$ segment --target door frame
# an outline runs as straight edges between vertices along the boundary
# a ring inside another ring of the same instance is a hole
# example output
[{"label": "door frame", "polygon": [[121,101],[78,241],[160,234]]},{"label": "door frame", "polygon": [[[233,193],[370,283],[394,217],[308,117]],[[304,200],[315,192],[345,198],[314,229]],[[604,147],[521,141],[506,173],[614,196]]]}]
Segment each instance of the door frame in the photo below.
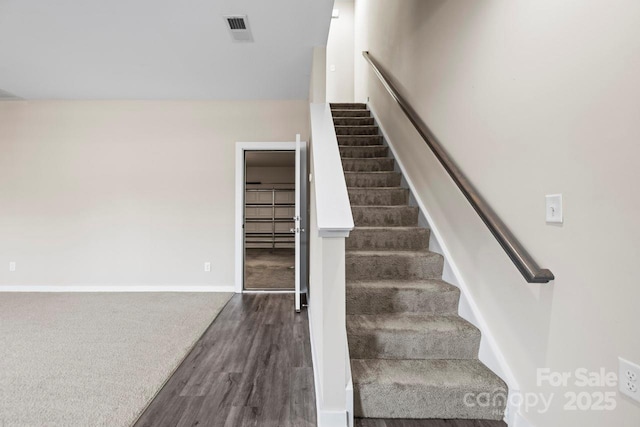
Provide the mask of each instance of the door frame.
[{"label": "door frame", "polygon": [[[254,292],[244,290],[244,233],[243,229],[245,186],[245,151],[296,151],[296,141],[274,142],[236,142],[235,179],[235,293]],[[260,291],[263,292],[279,292],[277,291]]]}]

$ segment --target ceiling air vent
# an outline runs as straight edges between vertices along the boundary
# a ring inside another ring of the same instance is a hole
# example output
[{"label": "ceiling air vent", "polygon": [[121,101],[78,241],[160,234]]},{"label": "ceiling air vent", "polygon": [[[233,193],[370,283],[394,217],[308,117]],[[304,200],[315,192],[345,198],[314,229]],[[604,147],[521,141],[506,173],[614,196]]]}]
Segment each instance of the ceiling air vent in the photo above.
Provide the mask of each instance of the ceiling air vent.
[{"label": "ceiling air vent", "polygon": [[232,40],[236,42],[252,42],[253,38],[250,30],[248,21],[246,15],[228,15],[223,17],[227,23],[227,27],[232,36]]}]

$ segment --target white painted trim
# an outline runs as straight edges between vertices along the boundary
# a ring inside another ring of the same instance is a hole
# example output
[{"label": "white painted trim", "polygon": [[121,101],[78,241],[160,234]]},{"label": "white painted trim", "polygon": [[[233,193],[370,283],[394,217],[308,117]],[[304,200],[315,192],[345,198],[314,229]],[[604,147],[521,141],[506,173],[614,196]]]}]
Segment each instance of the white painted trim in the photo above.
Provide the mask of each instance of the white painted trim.
[{"label": "white painted trim", "polygon": [[347,415],[346,411],[328,411],[322,409],[320,383],[318,361],[317,363],[318,357],[316,352],[315,341],[313,335],[311,308],[311,305],[307,311],[308,317],[308,323],[310,339],[313,371],[314,379],[314,389],[316,401],[317,427],[353,427],[348,425]]},{"label": "white painted trim", "polygon": [[312,156],[315,185],[316,213],[317,228],[321,237],[348,237],[349,233],[354,227],[354,223],[336,135],[330,105],[325,103],[310,103],[310,114],[312,138]]},{"label": "white painted trim", "polygon": [[351,368],[350,361],[350,356],[348,340],[345,340],[345,349],[346,367],[345,371],[346,375],[346,401],[347,423],[347,427],[355,427],[354,404],[354,400],[353,381]]},{"label": "white painted trim", "polygon": [[345,238],[349,237],[351,229],[335,229],[327,230],[329,229],[325,229],[323,230],[319,230],[318,233],[319,236],[325,238]]},{"label": "white painted trim", "polygon": [[[319,367],[318,368],[316,349],[315,342],[313,334],[312,319],[313,316],[311,314],[312,306],[309,306],[307,312],[310,340],[312,360],[313,373],[314,377],[314,386],[316,405],[316,413],[319,414],[321,409],[321,404],[320,400],[321,392],[320,388]],[[316,424],[320,427],[319,423]]]},{"label": "white painted trim", "polygon": [[244,151],[272,151],[277,150],[296,151],[296,141],[290,141],[288,142],[236,142],[235,177],[235,276],[235,293],[243,293],[243,259],[244,243],[242,226],[243,224],[244,200],[244,189],[245,185],[244,174]]},{"label": "white painted trim", "polygon": [[295,292],[296,291],[286,290],[248,290],[244,289],[242,293],[247,294],[294,294]]},{"label": "white painted trim", "polygon": [[514,421],[511,425],[514,427],[536,427],[534,424],[523,416],[522,413],[518,412],[519,413],[516,413],[514,417],[513,416]]},{"label": "white painted trim", "polygon": [[0,292],[235,292],[234,285],[199,285],[195,284],[175,285],[142,285],[138,284],[122,285],[112,285],[71,284],[67,285],[0,285]]},{"label": "white painted trim", "polygon": [[[459,312],[459,314],[479,329],[482,335],[481,339],[487,343],[487,351],[481,352],[479,357],[482,362],[489,366],[498,368],[496,373],[508,384],[510,394],[520,389],[514,375],[496,341],[481,311],[476,302],[471,296],[468,285],[463,276],[446,244],[446,241],[416,190],[411,178],[407,173],[402,161],[396,154],[393,143],[372,106],[367,103],[374,119],[390,149],[394,158],[416,201],[420,210],[427,220],[431,230],[431,236],[435,238],[435,247],[430,246],[430,250],[435,250],[442,254],[445,259],[445,269],[443,273],[443,279],[458,287],[461,292],[461,305],[464,312],[464,306],[468,307],[468,313]],[[510,426],[520,408],[507,407],[507,413],[509,417],[505,420]],[[444,276],[450,269],[450,275]],[[515,399],[509,399],[510,402]]]}]

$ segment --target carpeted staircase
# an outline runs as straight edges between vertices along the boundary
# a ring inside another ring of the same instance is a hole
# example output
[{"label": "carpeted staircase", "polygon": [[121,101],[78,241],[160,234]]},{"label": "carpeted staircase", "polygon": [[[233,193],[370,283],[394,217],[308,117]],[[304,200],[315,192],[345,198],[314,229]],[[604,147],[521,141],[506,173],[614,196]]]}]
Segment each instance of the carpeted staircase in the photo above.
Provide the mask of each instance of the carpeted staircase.
[{"label": "carpeted staircase", "polygon": [[[502,419],[506,402],[498,397],[506,392],[506,384],[477,359],[481,333],[478,329],[457,315],[459,289],[441,280],[444,257],[428,250],[429,230],[418,225],[418,207],[408,206],[409,190],[401,187],[401,174],[394,171],[394,163],[365,104],[331,104],[341,157],[356,227],[346,241],[347,313],[347,330],[355,396],[355,417],[371,418],[452,419]],[[475,398],[479,395],[492,404],[480,406]]]}]

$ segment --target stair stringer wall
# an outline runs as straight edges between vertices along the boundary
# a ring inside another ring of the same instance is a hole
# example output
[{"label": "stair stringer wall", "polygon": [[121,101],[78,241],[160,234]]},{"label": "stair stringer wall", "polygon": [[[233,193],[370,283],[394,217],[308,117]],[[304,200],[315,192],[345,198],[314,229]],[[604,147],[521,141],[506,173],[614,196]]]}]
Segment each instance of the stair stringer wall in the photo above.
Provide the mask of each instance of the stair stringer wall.
[{"label": "stair stringer wall", "polygon": [[[478,328],[481,332],[481,339],[478,359],[494,372],[507,384],[509,391],[509,397],[505,414],[505,422],[510,426],[517,427],[520,423],[517,416],[520,411],[520,407],[516,405],[519,400],[511,397],[520,390],[518,383],[484,318],[479,307],[469,292],[469,288],[446,245],[446,238],[440,231],[430,215],[423,201],[419,198],[409,175],[403,165],[402,159],[397,156],[393,143],[386,132],[384,126],[372,105],[366,103],[383,137],[383,144],[389,147],[390,155],[396,160],[394,169],[402,174],[402,186],[409,189],[409,205],[419,207],[418,222],[420,226],[427,227],[431,230],[429,244],[429,250],[440,254],[444,257],[444,266],[442,279],[460,289],[460,300],[458,310],[458,314]],[[425,145],[425,150],[429,148]]]}]

